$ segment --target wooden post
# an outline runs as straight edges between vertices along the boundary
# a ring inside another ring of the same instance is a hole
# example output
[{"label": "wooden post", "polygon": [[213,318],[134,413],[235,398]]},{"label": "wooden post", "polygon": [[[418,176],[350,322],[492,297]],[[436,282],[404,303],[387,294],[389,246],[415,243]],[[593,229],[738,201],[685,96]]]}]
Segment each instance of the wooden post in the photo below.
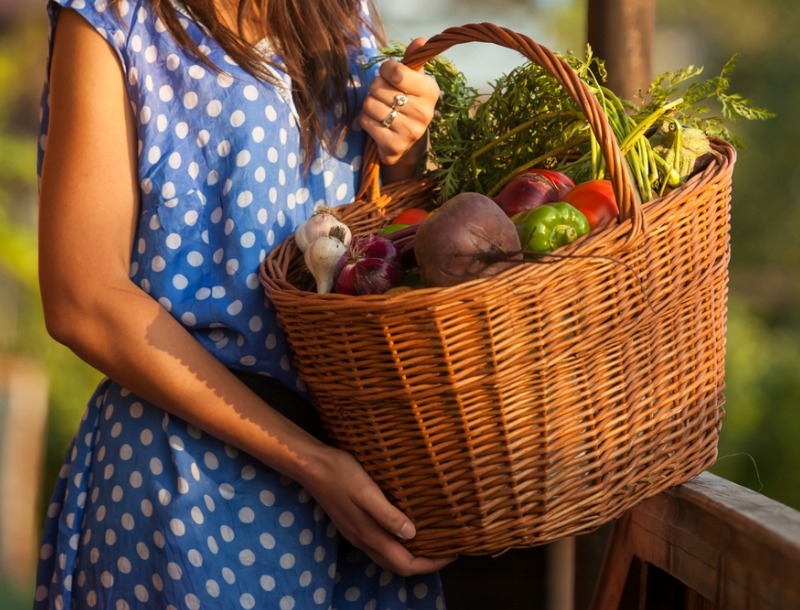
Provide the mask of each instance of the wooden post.
[{"label": "wooden post", "polygon": [[40,521],[39,495],[43,472],[48,394],[48,379],[44,371],[32,362],[0,355],[0,574],[11,583],[26,585],[32,582],[36,567]]},{"label": "wooden post", "polygon": [[547,599],[546,610],[573,610],[575,606],[574,601],[575,577],[575,537],[564,537],[547,545]]},{"label": "wooden post", "polygon": [[588,0],[587,40],[592,48],[594,55],[604,60],[608,74],[606,85],[620,97],[624,99],[633,100],[639,91],[646,92],[652,78],[652,50],[655,25],[655,0]]}]

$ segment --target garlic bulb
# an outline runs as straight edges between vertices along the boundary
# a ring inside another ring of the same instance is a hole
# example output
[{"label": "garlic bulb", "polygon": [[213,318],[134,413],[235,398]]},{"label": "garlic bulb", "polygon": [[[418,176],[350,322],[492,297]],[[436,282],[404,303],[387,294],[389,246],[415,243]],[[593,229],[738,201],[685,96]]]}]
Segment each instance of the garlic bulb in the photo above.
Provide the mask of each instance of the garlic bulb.
[{"label": "garlic bulb", "polygon": [[349,245],[351,238],[351,233],[349,227],[338,219],[332,208],[325,206],[320,206],[314,212],[311,217],[301,223],[295,231],[295,242],[302,253],[305,252],[310,245],[318,238],[330,234],[332,228],[339,227],[343,230],[343,236],[341,240],[345,245]]},{"label": "garlic bulb", "polygon": [[343,240],[345,234],[342,228],[334,227],[329,234],[320,236],[311,243],[304,252],[304,259],[306,266],[316,281],[317,293],[321,294],[330,293],[334,283],[334,271],[339,260],[345,253],[348,247]]}]

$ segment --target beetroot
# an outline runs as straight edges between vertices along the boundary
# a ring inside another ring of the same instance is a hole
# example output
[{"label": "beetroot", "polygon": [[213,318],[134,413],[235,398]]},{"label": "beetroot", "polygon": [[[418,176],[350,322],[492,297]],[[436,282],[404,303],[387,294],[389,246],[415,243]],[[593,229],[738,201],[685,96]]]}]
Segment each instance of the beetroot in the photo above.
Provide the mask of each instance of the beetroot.
[{"label": "beetroot", "polygon": [[450,286],[473,279],[492,276],[522,260],[520,239],[513,223],[503,210],[490,198],[476,192],[463,192],[446,201],[419,225],[414,240],[414,251],[423,285],[427,287],[441,287]]}]

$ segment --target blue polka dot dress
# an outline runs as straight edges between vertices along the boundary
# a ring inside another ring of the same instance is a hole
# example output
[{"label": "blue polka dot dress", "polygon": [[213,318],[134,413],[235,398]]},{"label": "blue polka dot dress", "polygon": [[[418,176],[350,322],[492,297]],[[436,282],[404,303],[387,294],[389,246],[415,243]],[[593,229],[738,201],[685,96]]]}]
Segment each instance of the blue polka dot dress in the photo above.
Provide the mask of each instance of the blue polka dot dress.
[{"label": "blue polka dot dress", "polygon": [[[36,610],[68,608],[194,610],[201,608],[302,610],[318,608],[353,610],[443,609],[444,603],[437,574],[404,579],[383,570],[343,541],[308,491],[249,456],[170,415],[109,380],[103,380],[90,399],[59,476],[46,516],[34,604]],[[52,24],[62,6],[79,12],[108,42],[120,59],[138,129],[141,212],[132,258],[131,278],[179,321],[227,367],[265,374],[302,395],[305,390],[291,365],[286,343],[259,283],[258,272],[262,259],[322,202],[335,206],[355,199],[365,134],[354,128],[338,149],[312,159],[308,180],[302,180],[303,161],[298,122],[285,74],[275,71],[285,87],[258,81],[238,67],[188,14],[182,14],[182,26],[222,72],[213,71],[177,46],[145,0],[123,0],[119,17],[101,0],[52,0],[47,5]],[[356,97],[363,95],[375,69],[365,70],[363,60],[374,51],[374,41],[365,34],[362,57],[352,58]],[[45,154],[49,112],[45,82],[39,162]]]}]

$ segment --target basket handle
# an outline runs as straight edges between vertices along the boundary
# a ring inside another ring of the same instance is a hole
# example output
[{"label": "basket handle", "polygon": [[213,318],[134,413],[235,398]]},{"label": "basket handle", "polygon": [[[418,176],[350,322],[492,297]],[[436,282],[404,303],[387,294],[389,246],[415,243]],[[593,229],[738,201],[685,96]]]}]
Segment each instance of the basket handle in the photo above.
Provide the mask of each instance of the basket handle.
[{"label": "basket handle", "polygon": [[[472,42],[487,42],[518,51],[529,60],[547,70],[572,97],[584,113],[601,149],[620,212],[618,221],[632,220],[628,243],[645,229],[645,221],[642,206],[637,203],[628,173],[627,165],[607,118],[598,101],[568,63],[528,37],[504,27],[485,22],[447,28],[442,32],[429,38],[426,43],[403,59],[404,64],[415,69],[421,68],[428,61],[455,45]],[[368,138],[365,154],[360,194],[376,202],[380,196],[379,171],[379,159],[373,138]]]}]

